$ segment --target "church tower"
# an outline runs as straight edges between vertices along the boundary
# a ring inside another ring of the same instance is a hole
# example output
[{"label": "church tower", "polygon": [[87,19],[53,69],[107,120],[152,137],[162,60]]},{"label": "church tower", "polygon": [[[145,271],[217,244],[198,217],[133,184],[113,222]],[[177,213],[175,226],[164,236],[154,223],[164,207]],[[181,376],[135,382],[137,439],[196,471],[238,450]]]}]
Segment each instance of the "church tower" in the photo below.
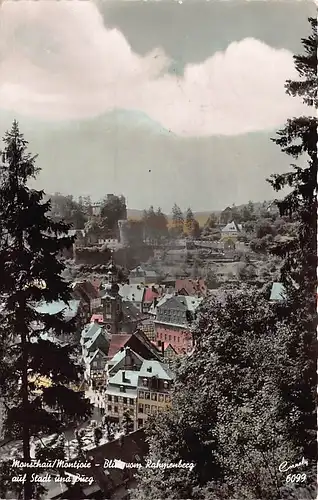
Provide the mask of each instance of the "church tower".
[{"label": "church tower", "polygon": [[117,269],[113,261],[112,257],[107,271],[108,280],[108,284],[105,290],[105,294],[102,298],[103,309],[105,326],[107,331],[112,334],[120,333],[120,324],[122,317],[122,299],[119,294],[119,287],[117,283]]}]

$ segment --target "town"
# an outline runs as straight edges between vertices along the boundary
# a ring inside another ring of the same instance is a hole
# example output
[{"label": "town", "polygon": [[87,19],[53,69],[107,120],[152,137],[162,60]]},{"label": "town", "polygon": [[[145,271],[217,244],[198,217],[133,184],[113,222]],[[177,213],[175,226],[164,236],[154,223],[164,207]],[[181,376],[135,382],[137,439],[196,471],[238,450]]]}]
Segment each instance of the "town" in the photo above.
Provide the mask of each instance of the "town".
[{"label": "town", "polygon": [[0,5],[0,285],[0,498],[31,500],[91,499],[96,500],[314,500],[317,496],[317,227],[317,10],[307,2],[236,2],[178,0],[166,2],[37,2],[4,0]]},{"label": "town", "polygon": [[[66,220],[74,226],[66,233],[74,242],[61,253],[67,267],[64,273],[71,289],[71,300],[67,302],[59,301],[39,304],[36,311],[41,314],[62,315],[65,322],[72,322],[73,328],[65,335],[57,337],[46,332],[45,338],[63,345],[74,344],[83,368],[83,377],[74,389],[83,393],[93,406],[93,417],[76,428],[65,431],[68,460],[76,460],[80,452],[87,456],[96,456],[109,459],[108,444],[131,435],[135,440],[139,455],[144,456],[147,449],[143,429],[149,417],[159,415],[171,406],[171,397],[175,376],[174,367],[178,358],[190,356],[195,346],[192,329],[201,305],[207,297],[220,295],[226,290],[238,288],[243,283],[267,289],[268,300],[274,302],[284,300],[284,287],[275,280],[279,269],[278,261],[267,255],[268,243],[288,236],[294,226],[281,216],[275,202],[249,203],[241,207],[227,207],[219,213],[206,214],[206,220],[201,228],[190,208],[185,215],[175,206],[170,223],[166,215],[149,210],[144,212],[140,220],[130,219],[124,196],[108,194],[102,202],[94,204],[73,201],[71,197],[55,194],[52,198],[51,213],[55,220]],[[7,442],[0,449],[3,457],[14,458],[21,449],[20,443]],[[43,377],[32,377],[36,394],[50,385],[50,379]],[[109,483],[106,490],[112,495],[124,485],[121,481],[114,489]],[[92,488],[96,492],[96,486],[86,485],[82,491],[88,499]],[[108,209],[113,214],[112,227],[107,227]],[[116,455],[116,459],[132,461],[134,454],[127,460],[126,449],[124,456]],[[50,443],[52,436],[43,436],[41,442]],[[71,199],[73,210],[68,213],[66,208]],[[50,498],[56,498],[56,485],[52,490]],[[35,439],[32,448],[34,452],[40,441]],[[132,268],[122,265],[130,259]],[[157,217],[162,220],[158,232]],[[117,221],[114,206],[121,207],[117,212]],[[76,227],[76,220],[80,220],[80,227]]]}]

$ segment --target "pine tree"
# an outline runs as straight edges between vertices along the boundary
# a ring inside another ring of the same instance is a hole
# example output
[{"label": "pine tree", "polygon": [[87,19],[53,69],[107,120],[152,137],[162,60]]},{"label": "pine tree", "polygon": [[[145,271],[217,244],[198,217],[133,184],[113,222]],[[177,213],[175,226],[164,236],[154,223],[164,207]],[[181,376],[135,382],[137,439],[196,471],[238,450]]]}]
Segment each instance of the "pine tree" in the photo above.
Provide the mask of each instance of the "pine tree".
[{"label": "pine tree", "polygon": [[[27,142],[19,131],[18,123],[14,122],[11,131],[6,133],[3,140],[4,148],[1,155],[2,161],[0,168],[0,266],[0,295],[3,306],[1,313],[0,338],[6,349],[0,365],[0,389],[5,407],[5,433],[13,439],[23,439],[23,462],[30,462],[31,457],[30,440],[41,432],[50,433],[62,431],[63,426],[74,420],[90,415],[90,406],[84,400],[80,392],[74,392],[69,387],[70,382],[79,383],[82,370],[76,360],[77,353],[71,346],[59,343],[57,339],[60,334],[70,334],[75,325],[71,322],[66,323],[61,315],[42,314],[36,310],[41,301],[49,302],[60,300],[68,302],[71,296],[68,284],[60,277],[64,267],[60,256],[64,248],[70,246],[74,241],[66,235],[69,226],[62,222],[54,222],[48,214],[50,209],[50,202],[43,202],[44,192],[29,188],[28,182],[35,177],[39,170],[35,165],[35,158],[27,150]],[[24,485],[24,499],[29,500],[37,494],[34,489],[36,484],[30,482],[31,469],[26,469],[27,480]],[[39,391],[32,379],[46,377],[50,382],[48,387],[43,386]],[[49,340],[42,335],[52,332],[54,340]]]},{"label": "pine tree", "polygon": [[158,234],[158,238],[161,240],[167,237],[168,233],[168,223],[166,215],[162,212],[161,208],[159,207],[156,212],[156,225]]},{"label": "pine tree", "polygon": [[185,230],[188,235],[191,234],[192,229],[194,222],[194,216],[192,211],[190,207],[189,207],[186,212],[185,223]]},{"label": "pine tree", "polygon": [[[290,193],[281,201],[277,201],[281,216],[287,216],[297,222],[297,232],[286,241],[275,246],[273,253],[283,259],[281,278],[287,292],[288,300],[284,312],[291,326],[286,347],[291,368],[287,371],[281,382],[281,390],[285,400],[285,412],[289,414],[288,425],[292,438],[300,448],[300,452],[309,458],[316,459],[316,446],[315,437],[316,421],[315,412],[316,362],[316,349],[315,345],[317,318],[316,307],[317,279],[316,275],[317,259],[317,139],[318,116],[302,116],[288,120],[284,128],[277,133],[279,137],[272,139],[283,151],[294,159],[307,157],[308,161],[303,166],[292,164],[292,170],[284,174],[272,175],[270,181],[276,192],[286,187],[291,188]],[[302,40],[305,54],[294,56],[295,66],[300,77],[300,81],[287,81],[286,91],[289,95],[301,98],[308,107],[308,111],[316,114],[317,102],[317,19],[309,19],[312,31],[308,38]]]},{"label": "pine tree", "polygon": [[184,217],[182,212],[180,208],[175,203],[172,209],[172,231],[174,236],[181,236],[183,232],[184,222]]}]

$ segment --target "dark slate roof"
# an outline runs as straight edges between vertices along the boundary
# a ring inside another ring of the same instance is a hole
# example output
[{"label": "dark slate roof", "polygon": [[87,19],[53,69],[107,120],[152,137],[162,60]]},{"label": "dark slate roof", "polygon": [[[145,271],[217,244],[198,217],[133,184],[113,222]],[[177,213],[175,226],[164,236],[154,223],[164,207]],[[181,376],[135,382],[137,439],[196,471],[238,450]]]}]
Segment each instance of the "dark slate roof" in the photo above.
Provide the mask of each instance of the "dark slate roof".
[{"label": "dark slate roof", "polygon": [[123,315],[124,317],[123,322],[136,322],[141,321],[146,318],[146,316],[138,310],[132,302],[127,300],[122,300],[122,309]]},{"label": "dark slate roof", "polygon": [[108,358],[111,359],[115,356],[115,354],[119,352],[121,348],[124,348],[126,344],[132,336],[132,334],[112,334],[108,354]]},{"label": "dark slate roof", "polygon": [[[104,468],[104,460],[120,460],[127,463],[139,463],[144,464],[145,458],[149,451],[149,447],[145,435],[144,429],[140,429],[132,433],[122,436],[118,439],[109,442],[93,449],[86,451],[86,460],[92,463],[92,468],[84,468],[78,471],[71,468],[64,471],[75,475],[79,473],[83,476],[94,478],[94,482],[90,487],[88,484],[80,489],[75,485],[69,490],[70,495],[72,490],[73,496],[66,496],[62,493],[56,496],[50,495],[49,498],[61,499],[64,498],[93,498],[97,500],[99,498],[113,498],[113,495],[122,493],[122,488],[132,481],[138,469],[130,468],[121,469],[117,468]],[[99,495],[99,490],[104,492],[102,496]],[[122,496],[117,497],[122,499]]]},{"label": "dark slate roof", "polygon": [[127,463],[144,463],[144,458],[148,453],[149,447],[146,441],[144,429],[140,429],[134,432],[96,448],[87,452],[87,459],[92,460],[93,464],[102,464],[99,466],[93,466],[90,470],[96,482],[105,493],[109,493],[115,490],[122,485],[126,483],[127,479],[132,479],[135,475],[137,469],[129,468],[120,469],[118,468],[103,469],[103,464],[105,459],[112,460],[120,460]]}]

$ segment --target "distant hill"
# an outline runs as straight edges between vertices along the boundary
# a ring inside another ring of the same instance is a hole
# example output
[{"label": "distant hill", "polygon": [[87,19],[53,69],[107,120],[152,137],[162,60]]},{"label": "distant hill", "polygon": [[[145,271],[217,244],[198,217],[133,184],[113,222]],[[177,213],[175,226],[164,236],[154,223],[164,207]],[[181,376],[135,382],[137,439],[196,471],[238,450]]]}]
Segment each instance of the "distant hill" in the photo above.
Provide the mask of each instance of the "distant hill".
[{"label": "distant hill", "polygon": [[[219,210],[211,210],[209,211],[194,212],[194,216],[197,221],[201,227],[203,227],[208,218],[211,213],[218,215],[223,211]],[[143,210],[131,209],[127,209],[127,217],[134,220],[140,220],[143,214]],[[261,207],[263,202],[253,202],[254,210],[257,212]],[[167,214],[169,225],[171,224],[172,214]],[[246,204],[238,205],[237,204],[236,209],[241,210],[247,203]],[[265,199],[266,203],[269,203],[274,200],[266,200]]]},{"label": "distant hill", "polygon": [[[196,220],[197,220],[200,226],[203,226],[207,220],[212,211],[202,211],[204,212],[194,212],[194,216]],[[140,220],[141,219],[143,214],[143,210],[131,209],[127,209],[127,217],[130,219],[136,220]],[[170,226],[172,220],[172,216],[171,214],[167,214],[168,222]],[[213,212],[217,214],[221,212],[219,211],[213,211]]]}]

